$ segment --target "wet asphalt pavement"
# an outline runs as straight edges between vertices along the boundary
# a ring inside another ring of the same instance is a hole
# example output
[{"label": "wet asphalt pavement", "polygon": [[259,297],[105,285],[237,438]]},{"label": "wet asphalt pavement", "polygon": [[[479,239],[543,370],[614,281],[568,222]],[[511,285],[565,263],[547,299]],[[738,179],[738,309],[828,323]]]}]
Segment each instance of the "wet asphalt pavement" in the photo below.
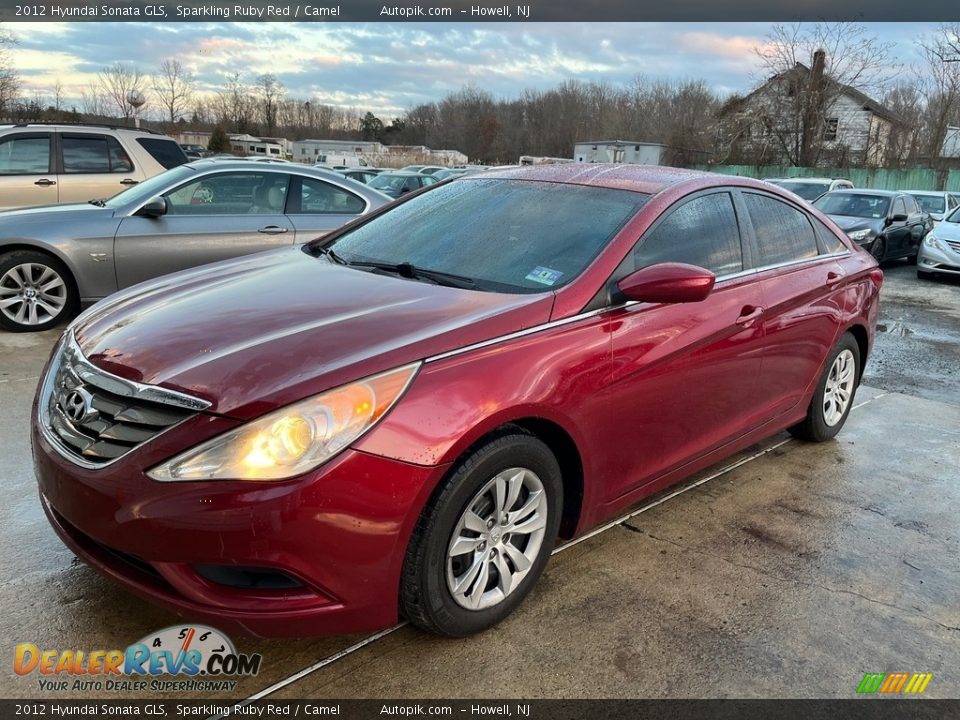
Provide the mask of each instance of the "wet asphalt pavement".
[{"label": "wet asphalt pavement", "polygon": [[[892,262],[883,291],[881,328],[853,413],[836,441],[811,446],[779,435],[693,478],[708,481],[554,556],[534,593],[512,618],[483,635],[462,640],[439,639],[404,627],[284,686],[273,685],[360,640],[362,636],[280,641],[234,638],[240,652],[263,654],[262,671],[215,698],[242,698],[267,689],[277,698],[426,697],[478,698],[607,697],[852,697],[864,672],[933,672],[928,697],[960,697],[960,519],[960,380],[956,372],[960,351],[960,283],[917,281],[912,267]],[[48,528],[37,499],[28,443],[29,406],[42,364],[58,332],[15,336],[0,331],[0,476],[7,501],[0,506],[0,697],[142,697],[128,690],[51,693],[40,688],[36,674],[20,678],[12,672],[13,645],[27,641],[50,649],[121,649],[160,628],[181,622],[176,616],[141,602],[79,563]]]}]

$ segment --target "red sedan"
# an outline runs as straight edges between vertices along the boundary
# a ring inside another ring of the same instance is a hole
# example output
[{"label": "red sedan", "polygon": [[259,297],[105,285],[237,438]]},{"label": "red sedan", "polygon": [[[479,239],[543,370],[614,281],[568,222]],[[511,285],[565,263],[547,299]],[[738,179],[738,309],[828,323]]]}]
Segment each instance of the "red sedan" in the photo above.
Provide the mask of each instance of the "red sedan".
[{"label": "red sedan", "polygon": [[529,594],[558,539],[570,539],[649,495],[781,429],[815,442],[832,438],[845,422],[873,339],[882,274],[873,260],[818,211],[764,182],[663,168],[564,164],[465,177],[412,196],[306,246],[256,255],[167,276],[113,296],[73,322],[55,349],[36,399],[33,440],[42,504],[54,528],[77,555],[129,589],[198,621],[265,637],[354,632],[389,626],[402,615],[421,627],[453,636],[484,630],[506,616]]}]

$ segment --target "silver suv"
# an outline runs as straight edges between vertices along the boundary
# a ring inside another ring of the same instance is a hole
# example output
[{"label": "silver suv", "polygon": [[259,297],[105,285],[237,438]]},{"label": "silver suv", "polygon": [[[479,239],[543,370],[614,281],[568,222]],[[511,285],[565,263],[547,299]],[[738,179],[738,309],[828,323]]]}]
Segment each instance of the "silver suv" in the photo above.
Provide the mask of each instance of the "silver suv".
[{"label": "silver suv", "polygon": [[88,125],[30,123],[0,126],[0,210],[31,206],[57,204],[109,197],[165,170],[189,161],[184,152],[172,138],[145,130],[123,127]]}]

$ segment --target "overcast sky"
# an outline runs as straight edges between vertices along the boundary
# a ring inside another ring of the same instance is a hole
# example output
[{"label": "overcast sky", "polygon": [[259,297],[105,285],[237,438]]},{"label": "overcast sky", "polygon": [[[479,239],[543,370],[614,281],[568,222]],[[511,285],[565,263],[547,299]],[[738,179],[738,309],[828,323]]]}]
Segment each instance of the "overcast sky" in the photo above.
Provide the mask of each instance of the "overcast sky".
[{"label": "overcast sky", "polygon": [[[153,72],[164,57],[178,58],[196,76],[201,92],[215,92],[228,72],[242,71],[250,78],[265,72],[277,75],[292,97],[314,97],[327,104],[373,112],[387,120],[422,102],[436,100],[470,82],[500,98],[514,97],[525,88],[549,88],[566,79],[601,80],[624,84],[639,73],[655,79],[702,79],[722,94],[748,90],[756,79],[756,64],[752,49],[763,40],[770,27],[768,23],[492,23],[377,23],[369,24],[223,23],[123,23],[80,22],[7,24],[20,42],[11,54],[30,97],[37,91],[48,95],[59,78],[73,103],[98,70],[115,62],[134,63],[144,71]],[[895,42],[898,61],[909,65],[917,60],[916,41],[935,30],[931,23],[872,23],[868,29],[883,39]]]}]

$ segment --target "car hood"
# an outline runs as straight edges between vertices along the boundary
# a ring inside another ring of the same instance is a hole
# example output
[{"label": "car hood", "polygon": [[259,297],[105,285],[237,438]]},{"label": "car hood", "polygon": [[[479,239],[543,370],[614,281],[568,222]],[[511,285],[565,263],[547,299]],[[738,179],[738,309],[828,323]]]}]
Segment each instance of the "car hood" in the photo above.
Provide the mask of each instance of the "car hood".
[{"label": "car hood", "polygon": [[829,215],[830,219],[843,230],[849,232],[865,229],[871,229],[878,233],[883,223],[883,219],[875,219],[851,216],[835,215]]},{"label": "car hood", "polygon": [[87,220],[98,215],[111,218],[114,214],[114,209],[92,205],[88,203],[69,203],[60,205],[49,205],[0,211],[0,227],[19,227],[26,223],[35,223],[49,221],[59,224],[68,223],[79,219]]},{"label": "car hood", "polygon": [[935,237],[941,238],[953,241],[960,241],[960,223],[954,222],[947,222],[943,221],[936,224],[934,228],[931,232]]},{"label": "car hood", "polygon": [[74,333],[85,356],[98,367],[128,379],[183,391],[211,401],[210,411],[244,420],[355,379],[548,321],[553,294],[515,295],[463,290],[378,274],[334,264],[322,257],[313,257],[293,247],[197,268],[135,286],[95,306],[74,323]]}]

